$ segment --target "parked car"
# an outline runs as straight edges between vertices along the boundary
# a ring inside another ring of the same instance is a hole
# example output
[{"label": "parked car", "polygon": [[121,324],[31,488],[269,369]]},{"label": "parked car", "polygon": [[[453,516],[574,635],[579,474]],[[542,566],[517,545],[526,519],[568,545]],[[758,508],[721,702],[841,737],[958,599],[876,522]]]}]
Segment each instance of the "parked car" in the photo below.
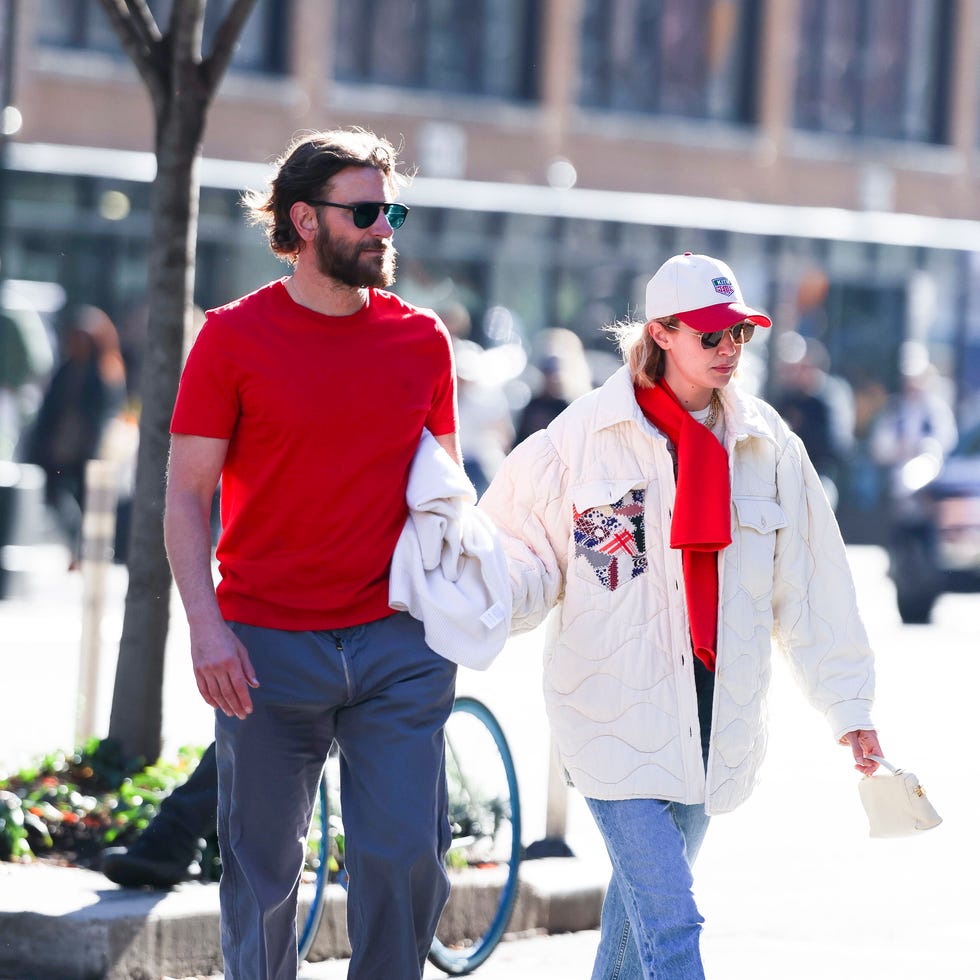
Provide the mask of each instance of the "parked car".
[{"label": "parked car", "polygon": [[942,464],[934,464],[935,475],[930,475],[928,460],[912,460],[903,476],[912,492],[894,511],[889,553],[889,573],[895,584],[899,613],[904,623],[929,623],[936,599],[945,592],[980,592],[980,428],[979,424],[963,433],[956,447]]}]

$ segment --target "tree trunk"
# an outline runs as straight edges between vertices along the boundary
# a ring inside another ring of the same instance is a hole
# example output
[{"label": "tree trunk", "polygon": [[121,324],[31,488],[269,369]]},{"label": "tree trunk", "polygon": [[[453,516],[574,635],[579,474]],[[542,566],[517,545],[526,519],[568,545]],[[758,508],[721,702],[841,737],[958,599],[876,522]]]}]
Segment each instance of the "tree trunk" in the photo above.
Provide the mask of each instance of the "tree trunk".
[{"label": "tree trunk", "polygon": [[163,679],[172,580],[162,537],[170,422],[182,363],[184,340],[191,326],[199,194],[199,159],[208,110],[256,0],[229,0],[208,57],[200,59],[206,0],[172,0],[166,34],[161,33],[146,0],[100,0],[101,6],[146,85],[154,106],[157,172],[153,187],[148,293],[149,320],[142,376],[140,438],[129,540],[129,579],[108,736],[119,742],[127,758],[156,762],[161,748]]},{"label": "tree trunk", "polygon": [[158,759],[161,747],[163,678],[172,580],[163,541],[163,519],[170,423],[192,311],[199,193],[199,163],[208,99],[184,93],[170,98],[156,113],[157,172],[151,205],[152,235],[149,257],[149,322],[142,374],[140,440],[131,521],[128,562],[129,580],[108,735],[119,742],[127,758],[142,757],[150,764]]}]

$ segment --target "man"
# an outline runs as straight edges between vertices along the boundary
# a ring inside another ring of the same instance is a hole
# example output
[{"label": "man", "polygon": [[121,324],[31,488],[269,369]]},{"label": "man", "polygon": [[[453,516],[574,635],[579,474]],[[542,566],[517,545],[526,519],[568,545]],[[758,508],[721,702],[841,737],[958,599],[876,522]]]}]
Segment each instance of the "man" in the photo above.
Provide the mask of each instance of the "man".
[{"label": "man", "polygon": [[[188,618],[195,675],[202,697],[215,709],[224,970],[228,980],[296,980],[295,894],[317,782],[331,739],[339,743],[349,888],[348,911],[352,978],[418,978],[449,889],[442,858],[448,845],[442,729],[453,702],[456,667],[426,647],[421,623],[388,607],[388,566],[407,513],[405,498],[409,467],[425,427],[459,463],[455,391],[450,338],[441,320],[381,289],[395,281],[394,233],[409,209],[391,202],[400,181],[393,147],[370,132],[342,130],[303,136],[280,159],[268,194],[246,196],[251,218],[265,227],[272,250],[292,264],[292,274],[209,314],[184,368],[173,419],[165,530],[168,554]],[[212,588],[208,512],[220,476],[223,531],[217,547],[220,583]]]},{"label": "man", "polygon": [[128,847],[109,847],[101,854],[101,871],[112,881],[124,887],[138,887],[169,888],[191,877],[195,862],[201,857],[200,844],[215,835],[217,818],[217,772],[213,741],[207,748],[188,779],[162,800],[157,814],[137,839]]}]

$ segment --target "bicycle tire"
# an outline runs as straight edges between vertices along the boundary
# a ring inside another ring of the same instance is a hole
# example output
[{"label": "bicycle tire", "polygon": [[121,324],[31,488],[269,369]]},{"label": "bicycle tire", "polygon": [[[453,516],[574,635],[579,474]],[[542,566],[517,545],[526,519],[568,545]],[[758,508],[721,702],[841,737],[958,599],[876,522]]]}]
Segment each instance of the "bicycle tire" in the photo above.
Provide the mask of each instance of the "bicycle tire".
[{"label": "bicycle tire", "polygon": [[328,806],[328,786],[325,767],[318,786],[318,804],[315,808],[310,829],[318,825],[319,833],[319,840],[316,846],[314,862],[315,886],[313,898],[305,917],[299,916],[297,923],[297,948],[299,961],[304,960],[314,944],[321,920],[326,893],[326,885],[328,873],[328,849],[329,845],[328,826],[329,819]]},{"label": "bicycle tire", "polygon": [[[481,724],[493,741],[506,783],[508,797],[503,832],[506,836],[505,876],[493,914],[480,935],[468,938],[463,945],[446,946],[438,937],[434,938],[428,957],[433,964],[448,974],[455,976],[468,974],[485,962],[505,934],[518,896],[518,879],[521,854],[521,823],[520,802],[516,774],[511,753],[502,729],[498,721],[485,705],[472,697],[459,697],[454,704],[453,715],[460,713],[468,714]],[[448,729],[452,722],[452,715],[447,730],[447,768],[450,762],[451,747]]]}]

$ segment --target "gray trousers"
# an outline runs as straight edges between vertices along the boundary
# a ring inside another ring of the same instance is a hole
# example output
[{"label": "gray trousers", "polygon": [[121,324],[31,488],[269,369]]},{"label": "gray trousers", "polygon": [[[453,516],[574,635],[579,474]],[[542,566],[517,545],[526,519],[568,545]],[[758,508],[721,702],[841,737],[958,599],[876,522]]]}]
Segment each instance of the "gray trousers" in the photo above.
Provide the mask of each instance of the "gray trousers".
[{"label": "gray trousers", "polygon": [[346,865],[350,878],[347,903],[348,931],[353,952],[347,977],[359,980],[418,980],[450,887],[442,860],[450,842],[446,792],[443,727],[453,705],[456,668],[425,645],[422,625],[403,612],[368,624],[333,631],[292,632],[229,624],[248,650],[261,686],[252,692],[254,711],[243,721],[216,711],[216,741],[219,784],[218,829],[223,866],[220,889],[225,980],[295,980],[298,970],[295,927],[297,890],[304,857],[304,845],[323,763],[334,738],[340,750]]}]

